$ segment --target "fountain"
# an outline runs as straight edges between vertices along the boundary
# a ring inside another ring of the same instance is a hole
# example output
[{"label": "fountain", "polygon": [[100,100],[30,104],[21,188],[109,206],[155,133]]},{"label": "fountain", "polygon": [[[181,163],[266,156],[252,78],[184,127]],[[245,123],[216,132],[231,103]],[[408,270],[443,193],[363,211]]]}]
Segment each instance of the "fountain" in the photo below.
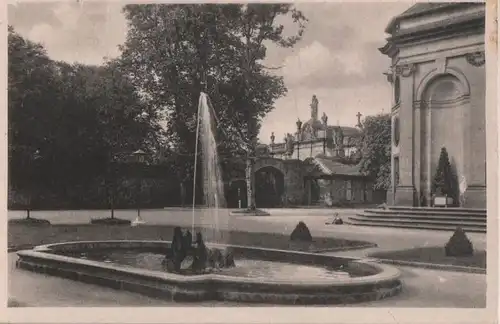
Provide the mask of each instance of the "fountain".
[{"label": "fountain", "polygon": [[220,208],[225,206],[222,177],[214,132],[215,125],[207,95],[202,92],[199,102],[196,135],[201,145],[202,169],[205,207],[202,218],[208,218],[210,226],[195,233],[195,197],[193,197],[193,217],[191,230],[184,231],[179,227],[175,228],[172,241],[114,241],[68,242],[38,246],[31,250],[19,251],[16,265],[20,268],[94,284],[102,285],[175,301],[192,301],[216,300],[243,303],[291,304],[342,304],[377,300],[398,294],[402,288],[399,271],[395,267],[354,259],[321,254],[232,245],[222,227],[228,224],[229,216],[220,212]]}]

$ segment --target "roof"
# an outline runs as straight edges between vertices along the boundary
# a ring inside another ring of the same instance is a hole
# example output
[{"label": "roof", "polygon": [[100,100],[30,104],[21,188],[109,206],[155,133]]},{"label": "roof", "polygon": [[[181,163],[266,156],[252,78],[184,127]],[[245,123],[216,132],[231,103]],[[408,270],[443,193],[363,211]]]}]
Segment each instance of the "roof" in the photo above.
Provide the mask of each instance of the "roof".
[{"label": "roof", "polygon": [[[330,130],[336,130],[339,128],[341,129],[344,136],[348,136],[350,137],[358,135],[361,135],[361,132],[358,128],[354,127],[344,126],[339,126],[329,125],[326,127]],[[314,129],[323,130],[325,125],[318,120],[313,120],[311,119],[309,120],[303,124],[302,129],[305,129],[306,126],[311,125]]]},{"label": "roof", "polygon": [[342,163],[339,161],[331,158],[323,157],[317,157],[310,159],[310,162],[319,167],[322,172],[327,175],[334,175],[355,176],[366,176],[360,170],[360,165],[351,165]]},{"label": "roof", "polygon": [[459,6],[470,6],[472,3],[453,3],[447,2],[449,3],[418,3],[414,5],[399,15],[395,16],[389,23],[385,31],[386,33],[391,34],[394,26],[401,20],[406,18],[410,18],[424,15],[429,14],[433,12]]},{"label": "roof", "polygon": [[340,127],[344,136],[350,136],[361,135],[361,131],[358,128],[346,126],[329,126],[329,128],[335,129]]},{"label": "roof", "polygon": [[435,10],[438,9],[446,7],[450,5],[450,3],[417,3],[399,15],[399,18],[404,18],[416,16],[424,14]]}]

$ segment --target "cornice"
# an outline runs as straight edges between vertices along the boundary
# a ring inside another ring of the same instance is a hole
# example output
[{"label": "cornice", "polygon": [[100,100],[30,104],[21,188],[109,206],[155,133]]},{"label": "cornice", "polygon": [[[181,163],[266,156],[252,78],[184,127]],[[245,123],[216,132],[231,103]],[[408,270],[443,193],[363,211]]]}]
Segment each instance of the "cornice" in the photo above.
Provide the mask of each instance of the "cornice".
[{"label": "cornice", "polygon": [[456,8],[464,5],[462,4],[458,3],[452,3],[438,7],[430,8],[429,9],[409,14],[405,12],[391,19],[385,30],[386,33],[391,34],[394,30],[397,25],[403,20],[410,18],[414,18],[428,15],[432,13],[447,11],[451,9]]},{"label": "cornice", "polygon": [[[464,95],[454,99],[443,101],[432,101],[432,109],[448,108],[452,108],[455,107],[460,104],[466,103],[470,101],[470,96],[468,95]],[[429,105],[425,102],[427,101],[417,100],[419,101],[414,101],[414,105],[413,105],[415,109],[421,109],[426,107]]]},{"label": "cornice", "polygon": [[400,109],[400,105],[402,104],[398,103],[396,104],[391,108],[391,112],[393,112],[393,113],[398,111]]}]

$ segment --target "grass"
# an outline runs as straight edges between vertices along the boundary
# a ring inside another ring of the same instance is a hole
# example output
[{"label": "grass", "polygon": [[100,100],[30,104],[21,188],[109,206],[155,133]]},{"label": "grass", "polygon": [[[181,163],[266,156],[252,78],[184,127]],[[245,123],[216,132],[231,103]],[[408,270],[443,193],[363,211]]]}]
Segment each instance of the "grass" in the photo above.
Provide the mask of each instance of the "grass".
[{"label": "grass", "polygon": [[[8,247],[15,249],[27,248],[33,246],[45,244],[73,241],[102,240],[171,240],[173,233],[174,226],[164,225],[144,225],[135,227],[123,226],[108,226],[84,224],[82,225],[52,225],[40,227],[36,227],[19,224],[9,224],[8,231]],[[241,231],[226,231],[221,233],[228,238],[228,243],[235,245],[253,246],[277,249],[308,250],[310,245],[304,246],[290,242],[290,237],[289,233],[282,234],[266,233],[253,233]],[[313,238],[313,246],[312,250],[319,250],[349,248],[364,248],[368,245],[374,246],[369,242],[330,238],[319,238]]]},{"label": "grass", "polygon": [[481,268],[482,269],[486,269],[486,251],[482,250],[474,251],[473,256],[459,257],[454,257],[446,256],[444,247],[421,247],[405,250],[372,253],[370,256],[376,258],[393,260],[398,261],[405,261],[427,263],[433,264],[446,265]]}]

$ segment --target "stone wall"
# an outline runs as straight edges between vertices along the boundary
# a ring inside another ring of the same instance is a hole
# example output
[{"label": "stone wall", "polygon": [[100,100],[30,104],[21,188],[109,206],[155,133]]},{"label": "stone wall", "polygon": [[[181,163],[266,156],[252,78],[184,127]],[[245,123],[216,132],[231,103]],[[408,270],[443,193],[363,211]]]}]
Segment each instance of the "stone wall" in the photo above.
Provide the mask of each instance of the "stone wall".
[{"label": "stone wall", "polygon": [[[320,179],[316,180],[319,188],[319,204],[325,204],[329,201],[334,204],[345,203],[349,202],[353,204],[366,203],[373,203],[373,196],[372,183],[360,178],[353,178],[337,177],[339,178],[327,179]],[[309,179],[306,182],[306,195],[305,199],[307,203],[309,203],[308,198],[310,182],[315,180]],[[350,182],[350,190],[349,189],[348,182]],[[350,197],[349,196],[348,191],[350,191]]]}]

